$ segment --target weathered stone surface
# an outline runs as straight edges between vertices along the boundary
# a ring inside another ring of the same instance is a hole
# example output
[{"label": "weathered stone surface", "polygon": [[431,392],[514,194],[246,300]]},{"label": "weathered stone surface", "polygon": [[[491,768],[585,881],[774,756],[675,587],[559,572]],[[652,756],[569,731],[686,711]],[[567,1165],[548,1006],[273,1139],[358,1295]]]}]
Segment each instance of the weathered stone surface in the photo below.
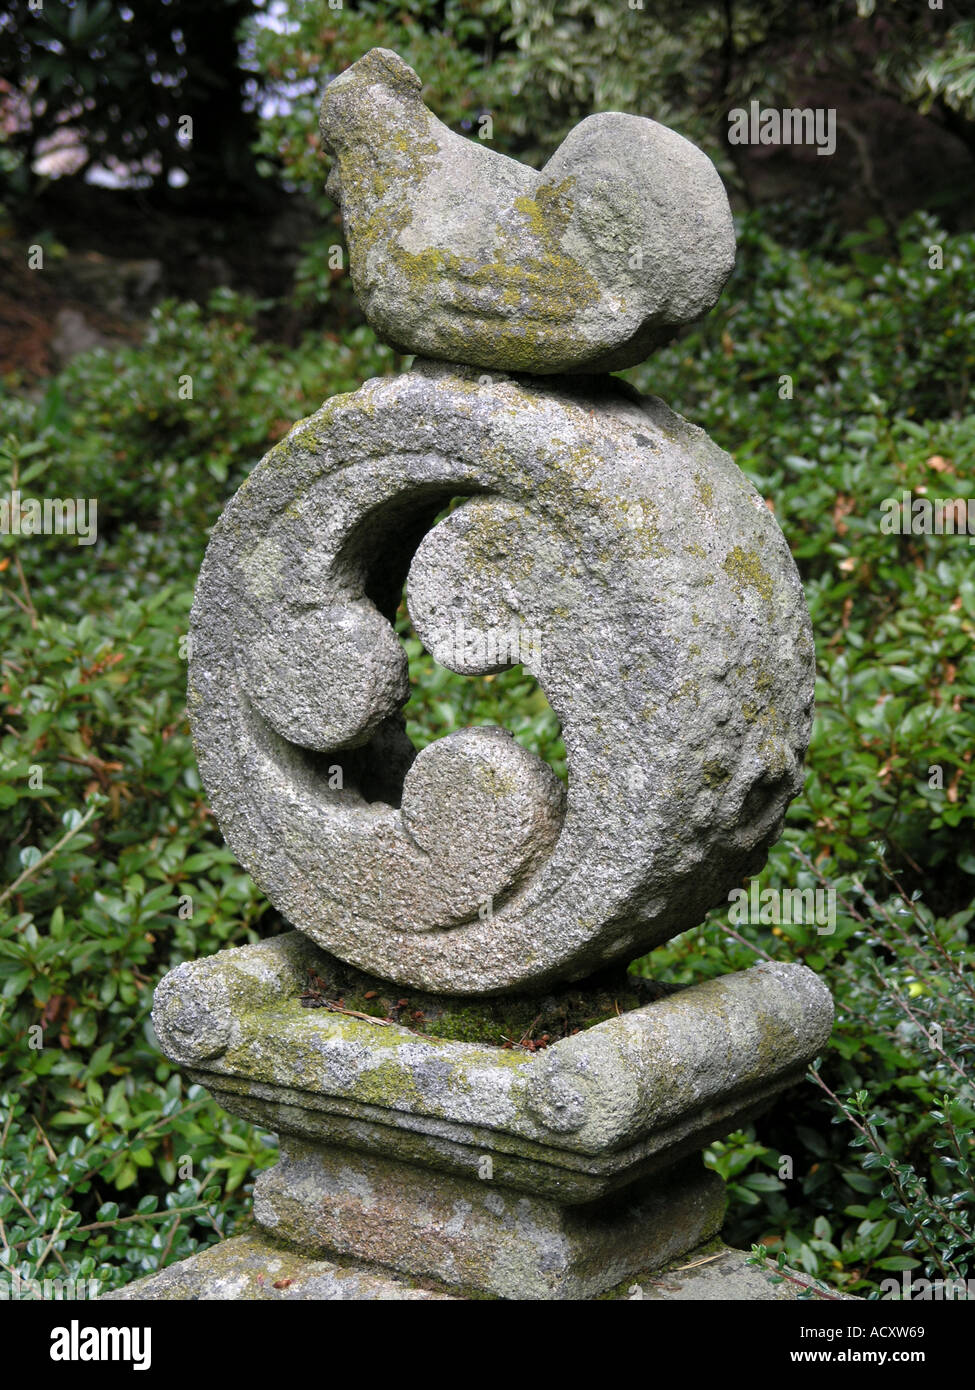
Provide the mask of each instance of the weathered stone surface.
[{"label": "weathered stone surface", "polygon": [[[324,948],[383,977],[438,992],[485,994],[583,976],[612,960],[631,957],[691,926],[762,863],[801,780],[813,698],[813,644],[800,582],[786,542],[763,501],[725,453],[655,398],[642,399],[619,382],[479,382],[475,373],[422,362],[403,377],[371,381],[297,425],[249,477],[214,528],[194,602],[188,704],[204,786],[230,847],[283,914]],[[395,706],[406,691],[391,624],[407,573],[410,612],[433,657],[458,670],[497,669],[518,658],[536,676],[563,727],[570,779],[565,801],[548,768],[497,731],[466,730],[434,743],[416,759]],[[451,498],[473,494],[473,498],[424,535]]]},{"label": "weathered stone surface", "polygon": [[[424,1280],[423,1285],[392,1270],[381,1272],[374,1266],[351,1258],[339,1263],[286,1246],[260,1231],[231,1238],[174,1264],[158,1274],[147,1276],[102,1297],[104,1301],[192,1300],[197,1301],[322,1301],[459,1300],[465,1295],[438,1281]],[[666,1301],[796,1301],[815,1283],[799,1271],[787,1270],[785,1281],[774,1284],[768,1274],[749,1264],[746,1254],[715,1240],[682,1255],[660,1271],[651,1270],[625,1277],[617,1287],[595,1296],[600,1299]],[[826,1294],[831,1300],[859,1301],[830,1289]]]},{"label": "weathered stone surface", "polygon": [[310,1256],[278,1242],[261,1232],[233,1237],[174,1264],[159,1273],[139,1279],[102,1297],[102,1301],[242,1301],[409,1301],[450,1300],[455,1296],[447,1291],[421,1287],[391,1270],[385,1273],[357,1264],[345,1264]]},{"label": "weathered stone surface", "polygon": [[[298,998],[309,969],[328,970],[312,944],[296,933],[179,966],[157,987],[153,1020],[162,1049],[230,1111],[282,1133],[474,1178],[486,1154],[491,1157],[495,1183],[569,1204],[591,1202],[737,1127],[783,1088],[797,1080],[828,1039],[832,1018],[831,996],[811,970],[773,962],[682,990],[530,1053],[424,1036],[402,1027],[302,1007]],[[195,1028],[207,1040],[205,1058],[186,1040]],[[214,1056],[209,1039],[225,1037],[226,1051]]]},{"label": "weathered stone surface", "polygon": [[[637,1279],[630,1287],[619,1291],[619,1297],[671,1302],[680,1301],[768,1301],[785,1302],[808,1298],[815,1302],[818,1297],[834,1301],[860,1301],[855,1297],[829,1288],[797,1270],[787,1269],[779,1273],[770,1260],[764,1269],[750,1264],[745,1253],[716,1242],[716,1249],[706,1248],[700,1252],[690,1252],[674,1266]],[[773,1283],[773,1275],[781,1281]]]},{"label": "weathered stone surface", "polygon": [[327,191],[341,202],[354,289],[375,330],[402,350],[503,371],[538,373],[617,370],[638,363],[682,324],[704,315],[715,303],[734,262],[734,230],[724,185],[706,154],[677,133],[649,119],[618,113],[592,115],[573,130],[540,173],[490,149],[484,142],[455,135],[422,104],[417,74],[390,50],[374,49],[330,82],[322,102],[322,141],[335,160]]},{"label": "weathered stone surface", "polygon": [[383,1158],[358,1156],[352,1164],[346,1152],[289,1138],[282,1140],[282,1159],[260,1175],[255,1186],[255,1218],[270,1234],[302,1248],[351,1255],[414,1274],[435,1277],[452,1286],[493,1293],[508,1299],[575,1299],[593,1296],[640,1270],[660,1264],[716,1233],[724,1217],[725,1194],[723,1181],[694,1159],[665,1174],[630,1186],[618,1200],[573,1207],[504,1190],[490,1181],[444,1175]]}]

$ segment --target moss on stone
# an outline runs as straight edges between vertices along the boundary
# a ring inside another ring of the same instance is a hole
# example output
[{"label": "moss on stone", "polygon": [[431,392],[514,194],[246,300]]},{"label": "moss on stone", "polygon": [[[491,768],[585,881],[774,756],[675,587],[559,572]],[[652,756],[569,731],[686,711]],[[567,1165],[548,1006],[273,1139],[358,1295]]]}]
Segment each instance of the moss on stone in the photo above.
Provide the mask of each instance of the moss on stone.
[{"label": "moss on stone", "polygon": [[721,759],[714,758],[707,760],[702,764],[701,771],[702,778],[708,787],[719,787],[728,780],[731,774],[730,770]]},{"label": "moss on stone", "polygon": [[[492,1065],[498,1064],[497,1050],[510,1053],[513,1062],[523,1061],[528,1042],[536,1043],[547,1035],[550,1042],[591,1027],[616,1015],[644,1005],[670,992],[667,988],[616,967],[586,982],[567,985],[545,995],[513,995],[482,999],[432,995],[398,987],[369,976],[336,960],[330,964],[327,978],[321,980],[328,998],[357,1013],[368,1013],[377,1019],[377,1024],[324,1010],[306,1009],[296,997],[285,1005],[289,1019],[301,1014],[312,1021],[307,1025],[314,1033],[323,1025],[318,1020],[341,1016],[343,1031],[363,1029],[363,1043],[384,1048],[398,1047],[422,1037],[482,1045],[491,1048]],[[392,1018],[399,1026],[377,1026]]]},{"label": "moss on stone", "polygon": [[351,1092],[354,1099],[363,1103],[372,1104],[385,1108],[410,1108],[422,1104],[422,1097],[416,1082],[410,1071],[391,1059],[360,1073]]}]

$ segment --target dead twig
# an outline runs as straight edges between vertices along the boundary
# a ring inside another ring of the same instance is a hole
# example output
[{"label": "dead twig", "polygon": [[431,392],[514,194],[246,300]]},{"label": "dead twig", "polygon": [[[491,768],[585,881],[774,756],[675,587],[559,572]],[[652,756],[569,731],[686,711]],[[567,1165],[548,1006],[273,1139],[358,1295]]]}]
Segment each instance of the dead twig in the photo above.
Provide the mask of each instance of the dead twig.
[{"label": "dead twig", "polygon": [[92,804],[75,825],[68,830],[47,852],[26,868],[22,872],[0,895],[0,905],[4,904],[19,888],[24,882],[45,867],[67,843],[91,821],[98,809],[97,804]]},{"label": "dead twig", "polygon": [[390,1026],[392,1019],[384,1019],[359,1011],[347,1008],[337,1001],[328,999],[315,990],[307,990],[300,997],[302,1005],[307,1008],[323,1008],[331,1012],[353,1017],[381,1026]]},{"label": "dead twig", "polygon": [[675,1267],[667,1272],[671,1273],[678,1272],[694,1268],[714,1261],[721,1258],[727,1252],[721,1251],[710,1256],[702,1258],[687,1264]]}]

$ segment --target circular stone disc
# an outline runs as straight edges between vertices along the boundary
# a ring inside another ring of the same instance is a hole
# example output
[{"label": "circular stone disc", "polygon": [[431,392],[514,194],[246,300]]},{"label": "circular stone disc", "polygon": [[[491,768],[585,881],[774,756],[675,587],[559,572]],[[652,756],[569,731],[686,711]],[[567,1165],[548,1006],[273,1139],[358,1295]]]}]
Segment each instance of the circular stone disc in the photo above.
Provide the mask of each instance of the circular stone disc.
[{"label": "circular stone disc", "polygon": [[[814,672],[811,630],[798,575],[775,518],[727,454],[660,402],[607,379],[586,387],[508,380],[421,361],[405,376],[375,380],[326,404],[270,452],[227,506],[211,537],[193,604],[188,705],[204,785],[227,842],[280,912],[321,946],[361,968],[407,985],[442,992],[484,994],[582,976],[614,959],[634,956],[692,926],[762,863],[796,791],[810,729]],[[408,603],[417,631],[436,659],[461,672],[496,670],[519,661],[537,678],[562,726],[568,765],[567,792],[547,766],[498,730],[462,730],[414,756],[397,709],[408,693],[392,621],[407,576]]]}]

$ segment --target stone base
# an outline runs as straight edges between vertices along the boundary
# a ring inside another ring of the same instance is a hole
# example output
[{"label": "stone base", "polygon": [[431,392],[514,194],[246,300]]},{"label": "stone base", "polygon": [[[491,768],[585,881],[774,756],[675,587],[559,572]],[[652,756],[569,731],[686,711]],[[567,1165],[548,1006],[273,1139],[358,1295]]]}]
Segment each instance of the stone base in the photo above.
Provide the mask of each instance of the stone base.
[{"label": "stone base", "polygon": [[[257,1224],[289,1247],[431,1279],[463,1293],[536,1300],[593,1298],[649,1268],[658,1268],[717,1233],[724,1213],[724,1186],[695,1153],[742,1124],[798,1078],[827,1039],[833,1015],[830,994],[810,970],[772,962],[666,995],[569,1033],[536,1051],[415,1032],[394,1019],[385,1000],[378,1018],[364,1012],[379,988],[352,995],[322,952],[294,933],[179,967],[157,987],[153,1021],[163,1050],[231,1112],[280,1134],[281,1161],[255,1182]],[[336,997],[334,1008],[305,1008],[303,997],[310,975]],[[500,1000],[488,1009],[514,1009],[513,1000]]]},{"label": "stone base", "polygon": [[[296,932],[180,965],[157,986],[152,1020],[163,1051],[229,1111],[268,1129],[322,1146],[418,1166],[478,1183],[485,1159],[490,1159],[494,1185],[558,1203],[588,1205],[653,1175],[738,1128],[802,1076],[829,1036],[833,1009],[829,993],[813,972],[801,966],[769,962],[685,989],[576,1031],[535,1052],[427,1034],[361,1014],[383,985],[363,978],[361,999],[347,973],[335,979],[335,963]],[[327,979],[354,1012],[304,1008],[301,997],[310,975]],[[516,1001],[502,999],[485,1006],[485,1020],[496,1009],[500,1018]],[[437,1007],[424,997],[410,1000],[423,1015]]]},{"label": "stone base", "polygon": [[[159,1274],[147,1276],[103,1297],[107,1301],[453,1301],[464,1296],[431,1282],[423,1286],[418,1281],[373,1269],[359,1261],[339,1262],[304,1255],[281,1245],[261,1232],[227,1239],[167,1268]],[[600,1297],[612,1300],[682,1301],[792,1301],[808,1296],[807,1290],[817,1288],[808,1277],[792,1270],[784,1282],[773,1284],[767,1273],[747,1262],[746,1254],[717,1242],[689,1253],[668,1269],[641,1273]],[[832,1290],[825,1295],[831,1299],[856,1300]]]},{"label": "stone base", "polygon": [[483,1180],[469,1179],[282,1136],[281,1161],[260,1175],[255,1186],[255,1218],[269,1234],[305,1250],[351,1256],[411,1274],[436,1279],[449,1286],[524,1300],[586,1299],[601,1293],[644,1269],[658,1267],[714,1235],[722,1224],[726,1201],[723,1181],[694,1158],[671,1167],[665,1174],[633,1183],[622,1193],[589,1204],[569,1206],[492,1185],[489,1158]]},{"label": "stone base", "polygon": [[428,1289],[388,1271],[375,1271],[361,1262],[338,1263],[322,1258],[313,1258],[282,1245],[260,1232],[229,1238],[176,1263],[158,1274],[147,1276],[104,1296],[103,1300],[217,1301],[266,1300],[337,1301],[450,1300],[455,1296],[445,1290]]}]

